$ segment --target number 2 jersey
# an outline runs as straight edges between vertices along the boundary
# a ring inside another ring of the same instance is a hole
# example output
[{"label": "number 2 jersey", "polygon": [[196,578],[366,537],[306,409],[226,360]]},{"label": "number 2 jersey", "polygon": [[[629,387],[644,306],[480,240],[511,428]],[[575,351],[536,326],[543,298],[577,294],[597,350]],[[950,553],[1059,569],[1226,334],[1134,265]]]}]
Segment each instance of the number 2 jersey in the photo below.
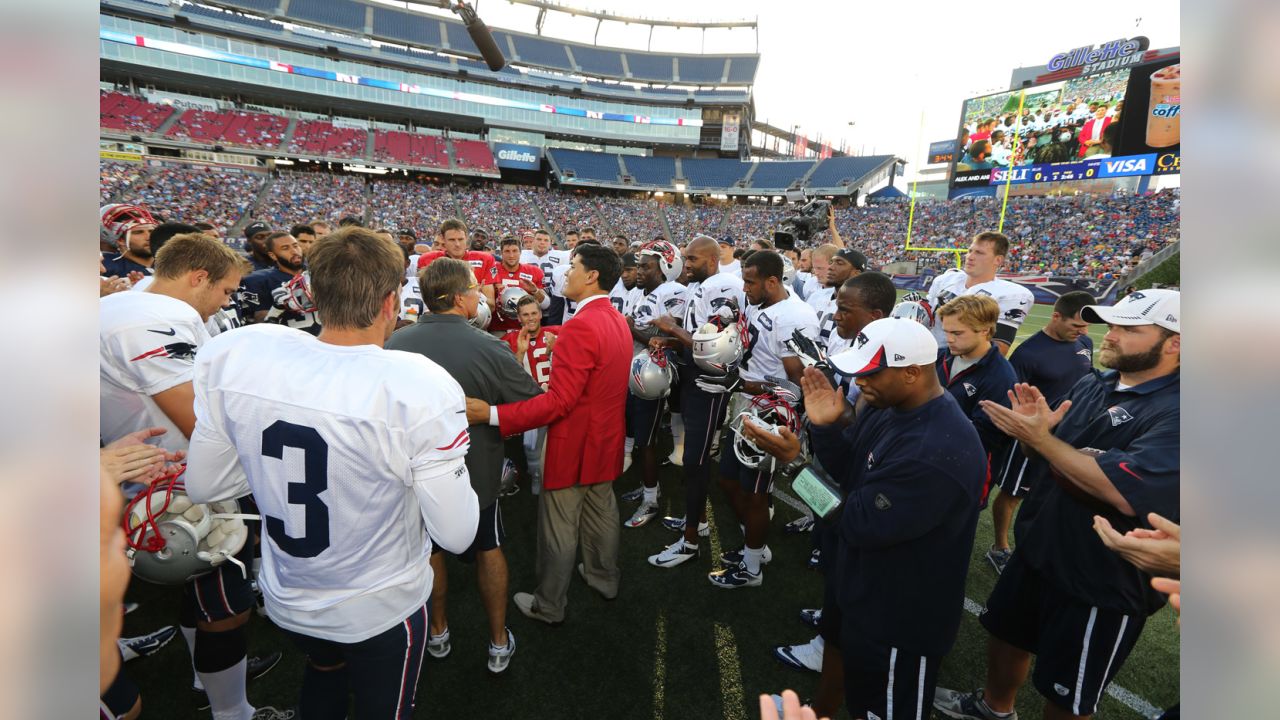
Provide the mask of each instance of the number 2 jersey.
[{"label": "number 2 jersey", "polygon": [[770,378],[786,380],[787,375],[782,363],[783,358],[796,356],[785,344],[797,329],[805,336],[816,340],[819,332],[818,319],[812,307],[795,295],[788,294],[786,298],[767,307],[748,305],[746,312],[748,327],[743,359],[739,370],[741,379],[748,381],[771,381]]},{"label": "number 2 jersey", "polygon": [[[526,371],[530,373],[536,383],[545,390],[549,381],[551,366],[551,352],[546,341],[547,332],[558,336],[561,326],[541,326],[537,335],[529,344],[524,357],[519,359]],[[506,333],[501,339],[508,344],[513,353],[519,353],[519,340],[520,328]]]},{"label": "number 2 jersey", "polygon": [[[997,278],[990,281],[966,287],[968,277],[962,270],[952,269],[934,278],[929,288],[928,299],[935,312],[942,305],[957,297],[967,295],[986,295],[995,299],[999,307],[999,314],[994,339],[1010,344],[1016,339],[1017,331],[1034,305],[1034,296],[1030,290],[1013,282]],[[932,330],[940,348],[947,346],[940,318],[935,324]]]},{"label": "number 2 jersey", "polygon": [[460,553],[473,542],[478,520],[478,502],[463,460],[469,445],[463,391],[442,368],[421,355],[373,346],[336,346],[299,331],[272,325],[254,325],[216,337],[203,347],[194,371],[196,426],[189,453],[186,488],[193,501],[204,502],[253,494],[263,518],[261,586],[270,618],[281,627],[306,635],[344,643],[359,642],[393,627],[427,601],[433,583],[429,560],[433,539],[443,548]]}]

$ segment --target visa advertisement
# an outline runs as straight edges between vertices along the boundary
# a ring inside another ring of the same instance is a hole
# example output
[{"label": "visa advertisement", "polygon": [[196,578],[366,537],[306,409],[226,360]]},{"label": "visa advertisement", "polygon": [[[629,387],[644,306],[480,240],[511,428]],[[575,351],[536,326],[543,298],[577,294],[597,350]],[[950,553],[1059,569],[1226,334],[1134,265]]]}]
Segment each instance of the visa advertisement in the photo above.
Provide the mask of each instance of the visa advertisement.
[{"label": "visa advertisement", "polygon": [[[1181,115],[1180,58],[1173,56],[1150,62],[1036,86],[1021,92],[1006,92],[967,100],[963,107],[951,177],[951,188],[985,186],[1012,176],[1012,183],[1060,181],[1180,172],[1180,121]],[[1132,160],[1121,173],[1119,165],[1093,162],[1114,159]]]}]

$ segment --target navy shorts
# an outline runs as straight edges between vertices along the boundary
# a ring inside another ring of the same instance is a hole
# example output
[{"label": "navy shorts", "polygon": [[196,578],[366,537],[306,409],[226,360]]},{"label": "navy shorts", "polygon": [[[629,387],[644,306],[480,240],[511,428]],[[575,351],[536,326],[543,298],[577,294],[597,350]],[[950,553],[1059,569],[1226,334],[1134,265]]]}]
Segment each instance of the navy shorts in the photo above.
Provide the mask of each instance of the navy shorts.
[{"label": "navy shorts", "polygon": [[132,709],[139,699],[140,693],[138,686],[129,679],[123,671],[123,659],[114,680],[100,698],[101,709],[100,715],[108,720],[113,720],[124,716]]},{"label": "navy shorts", "polygon": [[656,443],[662,414],[665,406],[666,399],[646,400],[628,394],[627,405],[627,410],[630,421],[630,428],[637,448],[642,448]]},{"label": "navy shorts", "polygon": [[[354,717],[411,718],[428,634],[428,608],[423,606],[396,625],[380,634],[357,643],[342,643],[313,637],[288,630],[284,631],[307,657],[310,665],[321,668],[333,668],[344,665],[354,698]],[[327,708],[316,708],[317,698],[308,698],[304,693],[299,708],[303,717],[322,715]]]},{"label": "navy shorts", "polygon": [[846,634],[840,649],[843,664],[846,707],[851,717],[864,718],[930,718],[941,657],[917,655],[900,648],[882,646],[855,632]]},{"label": "navy shorts", "polygon": [[1007,451],[1003,453],[993,463],[992,471],[995,476],[995,483],[999,486],[1001,493],[1020,498],[1028,494],[1030,490],[1030,481],[1032,472],[1028,472],[1030,464],[1029,458],[1021,451],[1020,443],[1013,441]]},{"label": "navy shorts", "polygon": [[1106,687],[1123,665],[1145,625],[1146,615],[1127,615],[1119,610],[1090,606],[1067,595],[1043,575],[1024,561],[1020,552],[1015,550],[991,593],[980,622],[996,638],[1037,656],[1032,678],[1037,690],[1046,700],[1075,715],[1093,715]]},{"label": "navy shorts", "polygon": [[[479,518],[476,537],[470,547],[457,556],[465,562],[473,562],[477,552],[489,551],[500,547],[505,539],[505,531],[503,526],[499,502],[496,498],[493,503],[479,511]],[[446,551],[433,541],[432,555]]]},{"label": "navy shorts", "polygon": [[[736,481],[746,493],[767,494],[772,490],[773,473],[768,471],[744,466],[738,458],[734,450],[735,433],[726,425],[721,440],[720,449],[720,472],[722,477],[732,481]],[[765,464],[769,463],[766,458]]]},{"label": "navy shorts", "polygon": [[[183,617],[189,618],[194,616],[198,621],[214,622],[231,618],[253,608],[256,602],[251,579],[234,563],[226,561],[214,570],[183,584]],[[252,565],[254,546],[252,532],[250,538],[235,556],[247,569]]]},{"label": "navy shorts", "polygon": [[682,374],[680,411],[682,415],[685,427],[684,448],[682,460],[686,475],[694,468],[700,468],[708,464],[715,437],[723,423],[727,404],[726,394],[707,393],[696,387],[695,380],[698,376],[691,368]]}]

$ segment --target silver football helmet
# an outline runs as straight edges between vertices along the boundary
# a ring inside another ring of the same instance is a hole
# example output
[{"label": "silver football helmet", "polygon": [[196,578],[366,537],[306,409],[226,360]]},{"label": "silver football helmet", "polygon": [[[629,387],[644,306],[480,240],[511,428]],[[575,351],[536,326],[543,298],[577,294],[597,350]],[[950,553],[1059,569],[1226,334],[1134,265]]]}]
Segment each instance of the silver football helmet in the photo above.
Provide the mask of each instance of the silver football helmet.
[{"label": "silver football helmet", "polygon": [[481,330],[487,330],[491,320],[492,313],[486,300],[482,297],[477,307],[477,312],[475,316],[469,319],[468,323]]},{"label": "silver football helmet", "polygon": [[127,509],[123,522],[128,548],[126,552],[134,574],[146,581],[167,585],[177,585],[212,571],[228,560],[239,566],[242,573],[247,572],[242,563],[234,557],[243,547],[248,538],[248,529],[242,520],[257,517],[241,515],[235,500],[196,505],[186,495],[181,483],[169,478],[153,484],[136,496]]},{"label": "silver football helmet", "polygon": [[742,358],[743,348],[741,333],[736,322],[729,324],[722,329],[717,323],[709,322],[699,328],[692,336],[693,345],[692,354],[695,364],[705,372],[716,375],[723,375],[737,367]]},{"label": "silver football helmet", "polygon": [[632,361],[628,385],[631,393],[638,398],[646,400],[657,400],[667,396],[676,380],[676,372],[673,364],[669,362],[664,351],[656,350],[645,350],[635,355]]},{"label": "silver football helmet", "polygon": [[516,286],[512,286],[503,290],[499,297],[498,307],[500,315],[509,320],[515,321],[518,320],[518,304],[520,300],[528,294],[523,288]]},{"label": "silver football helmet", "polygon": [[890,317],[910,319],[918,322],[928,328],[933,328],[935,320],[934,314],[927,301],[904,300],[900,302],[892,309]]},{"label": "silver football helmet", "polygon": [[769,392],[753,397],[748,405],[733,418],[730,426],[733,433],[733,451],[741,463],[746,467],[759,468],[764,462],[771,472],[775,464],[772,457],[747,437],[743,431],[743,422],[749,419],[755,424],[776,435],[780,435],[779,429],[784,427],[793,433],[799,435],[801,430],[801,419],[795,408],[799,405],[799,398],[789,391],[781,388],[776,388]]},{"label": "silver football helmet", "polygon": [[780,255],[783,263],[783,285],[790,286],[793,282],[796,275],[796,268],[790,259],[785,255]]}]

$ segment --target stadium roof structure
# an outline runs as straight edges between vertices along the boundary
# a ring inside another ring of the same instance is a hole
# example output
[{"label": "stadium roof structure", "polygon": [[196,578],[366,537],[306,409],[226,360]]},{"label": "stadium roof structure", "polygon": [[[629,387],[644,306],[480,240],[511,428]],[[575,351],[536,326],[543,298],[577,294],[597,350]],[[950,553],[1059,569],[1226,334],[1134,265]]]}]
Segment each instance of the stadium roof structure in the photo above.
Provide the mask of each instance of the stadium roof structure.
[{"label": "stadium roof structure", "polygon": [[[759,53],[723,54],[684,54],[604,47],[491,27],[495,41],[509,62],[561,73],[643,84],[673,84],[689,86],[751,86],[754,82],[760,59]],[[462,22],[454,18],[362,0],[202,0],[202,4],[254,15],[249,20],[260,18],[324,28],[355,36],[431,50],[479,60],[481,56]],[[669,24],[680,27],[754,26],[754,21],[731,21],[723,24],[635,19],[646,24]],[[481,64],[467,70],[480,75],[490,71]],[[628,22],[632,20],[610,15],[607,19]],[[572,12],[566,8],[556,8],[562,12]],[[604,13],[593,13],[604,20]],[[590,11],[572,11],[584,15]]]}]

